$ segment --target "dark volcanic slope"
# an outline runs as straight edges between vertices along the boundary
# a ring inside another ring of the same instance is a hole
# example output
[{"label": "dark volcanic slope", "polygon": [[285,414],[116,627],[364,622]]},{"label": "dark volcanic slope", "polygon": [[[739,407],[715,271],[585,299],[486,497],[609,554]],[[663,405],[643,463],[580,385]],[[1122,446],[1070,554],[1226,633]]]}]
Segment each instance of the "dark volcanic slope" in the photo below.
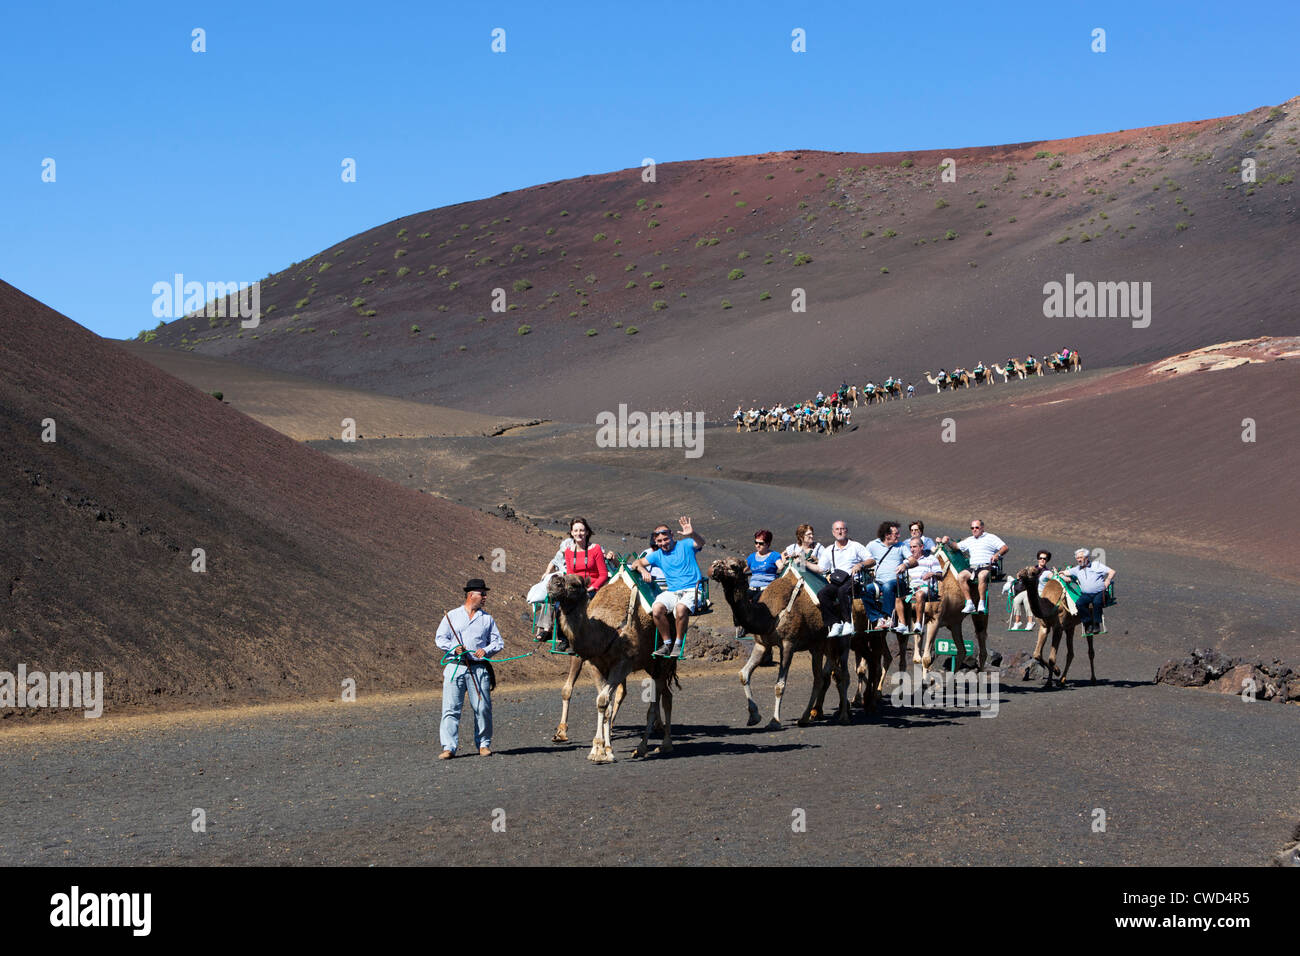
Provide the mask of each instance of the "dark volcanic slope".
[{"label": "dark volcanic slope", "polygon": [[[366,475],[265,427],[108,343],[4,283],[0,283],[0,431],[3,532],[0,536],[0,670],[104,670],[108,708],[141,703],[199,704],[306,693],[338,694],[344,678],[355,678],[359,692],[428,683],[434,674],[431,635],[439,611],[459,602],[465,576],[476,573],[501,583],[497,595],[519,593],[528,583],[513,573],[494,575],[476,557],[498,546],[515,555],[537,551],[540,537],[526,538],[522,528]],[[206,574],[191,571],[193,548],[206,549]],[[42,420],[56,422],[57,442],[41,442]]]},{"label": "dark volcanic slope", "polygon": [[[256,332],[222,319],[177,320],[158,332],[158,343],[471,410],[583,421],[621,399],[641,408],[692,407],[722,418],[737,402],[768,401],[777,378],[798,396],[821,385],[897,374],[919,382],[921,372],[1074,346],[1092,367],[1137,363],[1228,339],[1295,332],[1300,280],[1292,252],[1300,223],[1294,199],[1300,125],[1295,98],[1282,106],[1227,118],[1050,142],[892,154],[790,152],[660,165],[651,184],[635,169],[549,184],[417,214],[357,235],[267,278],[263,285],[264,321]],[[1043,286],[1070,273],[1083,280],[1151,282],[1151,326],[1137,330],[1125,319],[1044,319]],[[1258,183],[1244,185],[1238,168],[1246,157],[1258,162]],[[957,181],[941,182],[940,163],[955,158]],[[794,288],[806,292],[807,312],[789,311]],[[509,312],[491,311],[495,289],[503,290]],[[561,371],[583,387],[556,386]]]}]

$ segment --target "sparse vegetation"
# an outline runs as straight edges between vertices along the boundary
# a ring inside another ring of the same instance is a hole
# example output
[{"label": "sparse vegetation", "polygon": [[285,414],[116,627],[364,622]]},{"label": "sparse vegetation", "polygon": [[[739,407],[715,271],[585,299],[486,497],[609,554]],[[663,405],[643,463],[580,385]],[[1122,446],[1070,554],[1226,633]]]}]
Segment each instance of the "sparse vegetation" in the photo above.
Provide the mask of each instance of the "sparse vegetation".
[{"label": "sparse vegetation", "polygon": [[322,273],[326,271],[331,267],[332,263],[328,262],[324,262],[319,266],[318,270],[318,274]]},{"label": "sparse vegetation", "polygon": [[[586,335],[589,337],[596,336],[598,333],[596,329],[592,328],[586,331]],[[572,313],[571,316],[576,316],[576,313]]]},{"label": "sparse vegetation", "polygon": [[1052,155],[1050,151],[1044,151],[1039,151],[1035,153],[1034,159],[1039,159],[1050,158]]},{"label": "sparse vegetation", "polygon": [[519,279],[514,281],[512,285],[515,292],[523,292],[532,288],[532,283],[527,279]]},{"label": "sparse vegetation", "polygon": [[941,198],[936,200],[935,205],[935,209],[941,209],[946,208],[949,204],[943,199]]},{"label": "sparse vegetation", "polygon": [[903,168],[911,168],[914,164],[912,159],[908,158],[901,161],[900,166]]},{"label": "sparse vegetation", "polygon": [[729,300],[724,298],[721,302],[721,308],[725,310],[732,308],[732,304]]},{"label": "sparse vegetation", "polygon": [[730,271],[728,275],[728,279],[734,281],[743,278],[745,274],[743,270],[736,268]]},{"label": "sparse vegetation", "polygon": [[629,335],[633,335],[637,334],[639,330],[636,326],[628,326],[625,330],[625,334]]},{"label": "sparse vegetation", "polygon": [[655,300],[652,304],[652,309],[655,311],[661,311],[668,308],[668,303],[664,300]]},{"label": "sparse vegetation", "polygon": [[813,261],[813,257],[809,254],[805,253],[799,253],[795,256],[793,264],[796,266],[800,266]]},{"label": "sparse vegetation", "polygon": [[664,283],[660,280],[655,280],[650,283],[650,287],[652,290],[656,290],[664,288]]},{"label": "sparse vegetation", "polygon": [[886,228],[882,234],[882,237],[887,238],[892,238],[898,235],[897,231],[891,228]]},{"label": "sparse vegetation", "polygon": [[947,240],[954,240],[958,237],[958,233],[950,229],[946,231],[944,238]]},{"label": "sparse vegetation", "polygon": [[602,233],[596,233],[592,240],[597,242],[606,240],[608,238],[606,234]]},{"label": "sparse vegetation", "polygon": [[771,295],[770,291],[763,291],[759,297],[760,301],[765,301],[771,299]]},{"label": "sparse vegetation", "polygon": [[300,310],[304,309],[310,305],[310,297],[305,297],[297,301],[295,308]]},{"label": "sparse vegetation", "polygon": [[521,336],[529,334],[532,330],[530,326],[526,324],[522,325],[518,328],[517,334]]},{"label": "sparse vegetation", "polygon": [[1185,221],[1179,221],[1176,225],[1175,229],[1180,232],[1185,230],[1189,228],[1189,224]]},{"label": "sparse vegetation", "polygon": [[411,272],[410,268],[406,266],[400,266],[396,274],[399,278],[403,277]]},{"label": "sparse vegetation", "polygon": [[422,331],[419,326],[413,323],[410,327],[410,332],[413,334],[418,334]]}]

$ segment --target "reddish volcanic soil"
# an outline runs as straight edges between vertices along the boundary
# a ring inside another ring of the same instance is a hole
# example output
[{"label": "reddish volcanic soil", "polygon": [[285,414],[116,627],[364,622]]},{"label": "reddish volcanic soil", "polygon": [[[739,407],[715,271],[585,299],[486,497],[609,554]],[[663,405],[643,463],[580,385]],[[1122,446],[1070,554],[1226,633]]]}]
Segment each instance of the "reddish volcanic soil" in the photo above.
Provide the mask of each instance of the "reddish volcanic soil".
[{"label": "reddish volcanic soil", "polygon": [[[490,578],[496,612],[511,640],[523,637],[518,595],[529,583],[513,564],[509,573],[493,574],[480,556],[499,546],[509,555],[534,555],[554,544],[527,529],[364,474],[252,420],[90,333],[8,285],[0,282],[0,446],[5,450],[0,482],[5,508],[0,560],[6,578],[0,596],[0,670],[103,670],[107,712],[130,706],[214,704],[310,694],[338,697],[343,679],[353,677],[359,694],[432,684],[436,675],[432,636],[441,612],[459,602],[467,576]],[[531,659],[515,666],[519,676],[559,670],[553,661]],[[191,571],[193,548],[206,551],[206,574]],[[54,419],[57,441],[41,441],[45,419]]]},{"label": "reddish volcanic soil", "polygon": [[[1300,160],[1295,99],[1238,116],[1048,142],[888,154],[789,152],[662,164],[649,184],[637,168],[541,185],[470,203],[414,214],[345,240],[264,280],[262,326],[242,332],[229,319],[179,319],[158,332],[157,343],[476,412],[581,421],[624,400],[635,408],[692,408],[718,421],[740,403],[804,397],[823,385],[896,375],[920,383],[924,371],[1006,361],[1007,356],[1078,348],[1089,368],[1130,365],[1233,339],[1295,333],[1300,277],[1291,253],[1300,232],[1293,177]],[[1044,318],[1044,286],[1069,274],[1082,281],[1151,282],[1151,323],[1142,329],[1123,318]],[[1258,162],[1258,182],[1242,183],[1238,166],[1247,155]],[[942,182],[940,163],[955,158],[957,181]],[[794,290],[803,289],[807,311],[791,312]],[[510,311],[492,311],[495,289]]]}]

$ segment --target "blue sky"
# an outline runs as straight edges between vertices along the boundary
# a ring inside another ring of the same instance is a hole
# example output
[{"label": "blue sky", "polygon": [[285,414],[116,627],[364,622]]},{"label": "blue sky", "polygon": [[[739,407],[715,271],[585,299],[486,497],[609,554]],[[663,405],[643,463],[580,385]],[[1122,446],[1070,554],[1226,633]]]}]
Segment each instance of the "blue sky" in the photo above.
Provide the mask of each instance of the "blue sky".
[{"label": "blue sky", "polygon": [[[123,338],[155,324],[151,286],[179,272],[199,281],[254,280],[356,233],[406,214],[553,180],[659,162],[795,148],[864,151],[986,145],[1094,133],[1238,113],[1300,94],[1295,63],[1300,7],[1284,4],[1258,9],[1178,3],[924,4],[834,3],[464,4],[450,3],[132,3],[8,4],[0,41],[0,212],[0,277],[103,335]],[[357,182],[340,181],[343,158],[357,160]],[[791,52],[791,30],[806,30],[807,53]],[[1106,53],[1090,51],[1093,28],[1106,29]],[[495,27],[506,30],[506,53],[490,51]],[[206,30],[206,53],[190,50],[195,27]],[[55,159],[55,183],[40,181],[45,157]]]}]

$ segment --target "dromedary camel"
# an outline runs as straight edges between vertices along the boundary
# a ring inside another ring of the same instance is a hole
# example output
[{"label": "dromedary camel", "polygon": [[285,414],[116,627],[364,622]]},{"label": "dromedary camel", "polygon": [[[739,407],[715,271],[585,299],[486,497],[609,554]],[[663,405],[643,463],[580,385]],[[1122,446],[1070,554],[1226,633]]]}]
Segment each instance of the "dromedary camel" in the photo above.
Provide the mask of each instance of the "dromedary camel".
[{"label": "dromedary camel", "polygon": [[750,602],[748,595],[749,569],[743,560],[734,556],[712,562],[709,577],[721,584],[735,624],[754,636],[754,646],[749,659],[740,672],[748,707],[747,726],[753,726],[762,719],[752,694],[750,678],[766,648],[780,646],[781,662],[777,677],[773,715],[768,724],[769,729],[780,728],[780,709],[792,658],[797,651],[808,650],[812,656],[813,687],[808,706],[797,722],[805,727],[820,715],[829,679],[828,670],[832,670],[840,693],[839,723],[846,724],[851,720],[847,695],[847,668],[849,637],[829,638],[816,598],[789,571],[764,588],[757,603]]},{"label": "dromedary camel", "polygon": [[1077,350],[1072,350],[1067,358],[1063,359],[1060,353],[1052,353],[1050,360],[1053,370],[1059,372],[1068,370],[1075,372],[1082,370],[1082,364],[1081,359]]},{"label": "dromedary camel", "polygon": [[954,643],[957,669],[973,666],[982,670],[987,658],[987,639],[988,613],[971,613],[971,617],[979,647],[978,662],[972,662],[966,656],[965,645],[962,635],[963,608],[969,595],[966,588],[959,579],[944,550],[941,546],[934,552],[945,572],[939,582],[939,603],[926,605],[928,621],[926,628],[922,665],[927,672],[933,660],[934,639],[939,627],[947,627]]},{"label": "dromedary camel", "polygon": [[663,739],[657,753],[671,753],[672,686],[676,683],[676,660],[651,657],[656,645],[654,620],[640,604],[639,592],[626,581],[626,572],[617,576],[599,590],[589,604],[585,579],[576,575],[555,576],[547,584],[548,597],[555,609],[560,628],[576,656],[591,663],[597,672],[597,727],[589,760],[595,763],[609,763],[615,761],[610,736],[620,697],[614,691],[632,673],[642,669],[656,681],[655,700],[650,704],[641,742],[632,755],[643,756],[648,752],[648,739],[662,703]]},{"label": "dromedary camel", "polygon": [[[1063,632],[1066,640],[1067,654],[1064,666],[1060,671],[1059,685],[1064,686],[1069,667],[1074,655],[1073,641],[1074,631],[1081,621],[1079,614],[1070,612],[1064,587],[1058,580],[1050,579],[1044,584],[1042,594],[1038,590],[1040,571],[1036,568],[1024,568],[1016,575],[1025,588],[1031,612],[1040,622],[1039,632],[1033,658],[1048,670],[1047,685],[1051,686],[1057,669],[1055,661]],[[1096,683],[1093,635],[1086,634],[1092,683]],[[1052,650],[1046,662],[1041,656],[1050,629],[1052,637]]]},{"label": "dromedary camel", "polygon": [[985,384],[991,385],[996,383],[993,368],[980,362],[971,373],[974,385]]},{"label": "dromedary camel", "polygon": [[933,377],[929,371],[925,371],[923,374],[928,383],[935,386],[937,393],[949,387],[949,379],[947,372],[942,372],[938,378]]}]

